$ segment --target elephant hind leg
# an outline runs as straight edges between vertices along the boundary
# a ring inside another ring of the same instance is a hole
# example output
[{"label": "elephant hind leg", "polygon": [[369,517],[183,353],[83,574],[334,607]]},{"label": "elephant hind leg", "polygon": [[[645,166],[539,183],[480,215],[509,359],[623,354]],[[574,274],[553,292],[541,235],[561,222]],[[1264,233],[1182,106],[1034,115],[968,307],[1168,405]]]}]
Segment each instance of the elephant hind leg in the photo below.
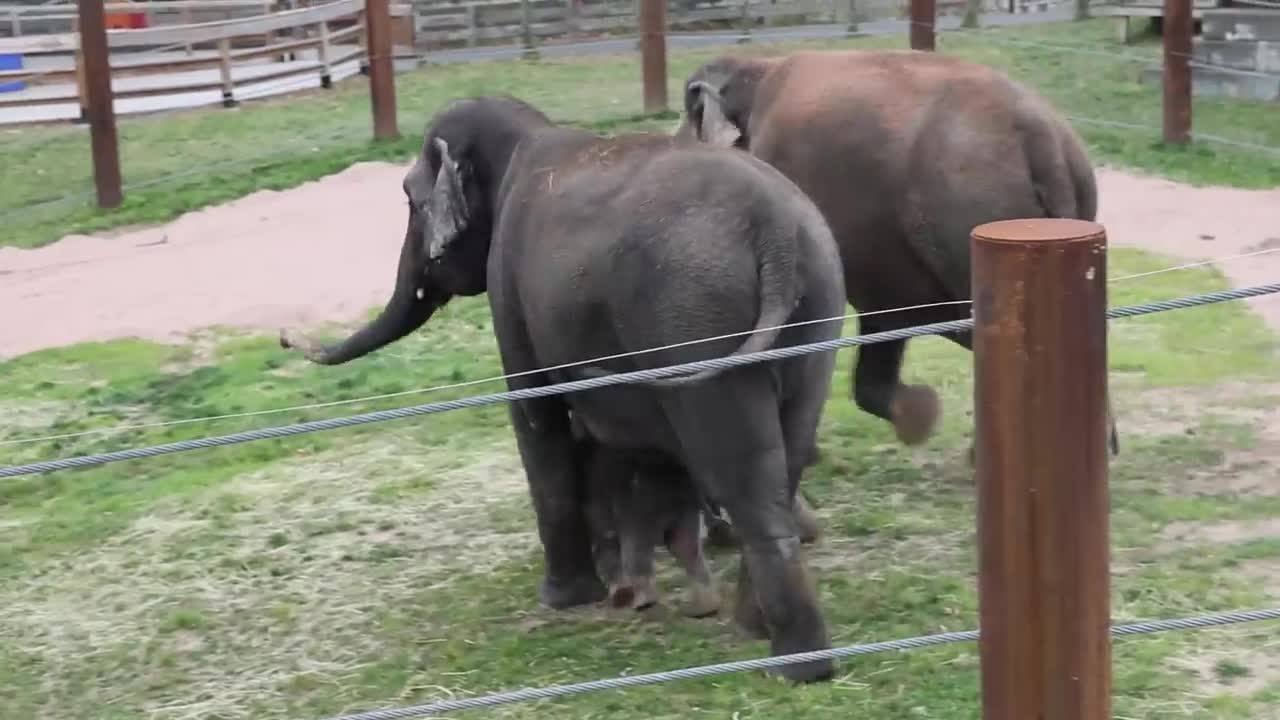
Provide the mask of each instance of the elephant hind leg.
[{"label": "elephant hind leg", "polygon": [[[896,340],[860,346],[855,360],[853,396],[858,408],[892,423],[900,441],[908,445],[921,444],[933,434],[940,414],[941,403],[935,391],[927,385],[905,385],[900,382],[900,373],[907,340]],[[865,328],[866,333],[877,332],[870,328]]]},{"label": "elephant hind leg", "polygon": [[[680,438],[690,472],[708,496],[724,506],[739,536],[744,572],[740,576],[738,618],[750,617],[756,607],[770,636],[772,654],[778,655],[829,648],[826,624],[797,534],[787,456],[775,385],[768,368],[754,367],[741,368],[717,380],[672,392],[665,401],[667,413]],[[780,668],[775,672],[795,682],[827,681],[834,673],[833,661],[817,661]]]}]

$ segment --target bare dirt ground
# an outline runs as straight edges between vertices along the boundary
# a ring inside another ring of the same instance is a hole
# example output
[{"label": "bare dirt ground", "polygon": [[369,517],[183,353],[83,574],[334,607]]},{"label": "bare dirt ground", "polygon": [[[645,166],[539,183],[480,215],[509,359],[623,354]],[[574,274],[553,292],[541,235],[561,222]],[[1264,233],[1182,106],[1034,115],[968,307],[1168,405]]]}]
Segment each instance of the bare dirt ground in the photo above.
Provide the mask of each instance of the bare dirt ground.
[{"label": "bare dirt ground", "polygon": [[[32,250],[0,248],[0,308],[4,308],[0,359],[73,343],[133,337],[180,342],[187,333],[216,326],[272,331],[282,326],[356,322],[370,307],[383,302],[391,289],[406,216],[400,184],[404,168],[388,163],[364,163],[289,191],[262,191],[234,202],[190,213],[167,225],[98,236],[70,236],[50,246]],[[1280,192],[1197,187],[1100,168],[1101,223],[1106,224],[1112,245],[1143,248],[1192,262],[1280,246]],[[1280,275],[1279,253],[1224,264],[1225,272],[1237,286],[1270,281]],[[1280,328],[1280,304],[1264,297],[1253,306]]]}]

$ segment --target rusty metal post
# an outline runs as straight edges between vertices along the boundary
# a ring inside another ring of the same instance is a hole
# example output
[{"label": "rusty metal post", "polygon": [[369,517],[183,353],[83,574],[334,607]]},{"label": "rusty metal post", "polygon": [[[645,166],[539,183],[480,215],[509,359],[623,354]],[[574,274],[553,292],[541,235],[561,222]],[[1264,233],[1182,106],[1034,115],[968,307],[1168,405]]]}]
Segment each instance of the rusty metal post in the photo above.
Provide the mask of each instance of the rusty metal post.
[{"label": "rusty metal post", "polygon": [[1193,31],[1192,0],[1164,0],[1164,15],[1162,23],[1163,50],[1163,138],[1166,143],[1182,145],[1189,141],[1192,123],[1191,69],[1190,64]]},{"label": "rusty metal post", "polygon": [[365,14],[370,85],[375,140],[393,140],[399,137],[396,113],[396,105],[390,21],[390,0],[365,0]]},{"label": "rusty metal post", "polygon": [[87,101],[87,118],[90,128],[94,180],[99,207],[109,209],[119,207],[123,200],[123,195],[116,123],[114,112],[108,44],[105,23],[104,0],[78,0],[79,63],[83,65],[84,97]]},{"label": "rusty metal post", "polygon": [[1106,233],[1099,224],[1062,218],[995,221],[972,231],[975,451],[978,492],[979,586],[981,691],[984,720],[1111,720],[1106,338]]},{"label": "rusty metal post", "polygon": [[910,0],[909,7],[910,26],[909,31],[910,47],[915,50],[931,51],[935,50],[935,34],[936,0]]},{"label": "rusty metal post", "polygon": [[653,113],[665,111],[668,107],[667,78],[667,65],[665,35],[666,23],[666,0],[641,0],[639,21],[641,36],[643,104],[645,113]]}]

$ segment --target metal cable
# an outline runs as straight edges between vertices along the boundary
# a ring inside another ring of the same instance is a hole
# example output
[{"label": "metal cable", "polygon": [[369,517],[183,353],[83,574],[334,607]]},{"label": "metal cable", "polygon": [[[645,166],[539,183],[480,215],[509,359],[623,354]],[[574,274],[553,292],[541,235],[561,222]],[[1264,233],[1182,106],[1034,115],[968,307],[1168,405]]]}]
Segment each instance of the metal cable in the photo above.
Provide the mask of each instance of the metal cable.
[{"label": "metal cable", "polygon": [[[708,359],[659,368],[647,369],[542,386],[315,421],[246,431],[220,436],[184,440],[155,446],[128,449],[0,468],[0,478],[16,477],[194,450],[290,436],[488,405],[564,394],[614,385],[666,378],[711,369],[725,369],[862,345],[970,330],[973,319],[963,319],[788,347],[776,348],[737,356]],[[1280,292],[1280,282],[1110,309],[1106,314],[1108,319],[1122,318],[1241,299]]]},{"label": "metal cable", "polygon": [[[1273,155],[1280,156],[1280,146],[1274,146],[1238,140],[1211,134],[1193,132],[1191,134],[1192,139],[1220,144],[1246,150],[1262,152]],[[1066,115],[1068,119],[1073,122],[1088,125],[1146,132],[1157,134],[1163,132],[1160,127],[1152,125],[1071,115]]]},{"label": "metal cable", "polygon": [[[766,328],[735,332],[603,356],[531,370],[420,388],[344,399],[278,407],[257,410],[142,423],[118,425],[73,432],[0,440],[0,447],[150,429],[305,411],[457,389],[507,380],[518,377],[582,366],[598,364],[602,362],[764,332],[821,323],[848,320],[928,308],[971,304],[970,299],[907,306],[864,312],[855,312],[835,317],[794,322]],[[1137,273],[1108,278],[1107,283],[1115,283],[1249,258],[1280,253],[1280,247],[1223,256]],[[33,268],[39,270],[60,266],[55,264]],[[422,356],[402,356],[407,359],[424,360]]]},{"label": "metal cable", "polygon": [[[832,649],[699,666],[632,676],[610,678],[573,684],[524,689],[456,700],[446,700],[410,707],[375,710],[337,717],[331,720],[400,720],[462,710],[569,696],[591,692],[663,683],[729,673],[759,670],[800,663],[930,647],[979,639],[979,630],[968,630],[844,647]],[[1187,618],[1141,622],[1112,626],[1111,634],[1114,638],[1175,630],[1185,630],[1268,620],[1280,619],[1280,607],[1249,611],[1237,611]]]}]

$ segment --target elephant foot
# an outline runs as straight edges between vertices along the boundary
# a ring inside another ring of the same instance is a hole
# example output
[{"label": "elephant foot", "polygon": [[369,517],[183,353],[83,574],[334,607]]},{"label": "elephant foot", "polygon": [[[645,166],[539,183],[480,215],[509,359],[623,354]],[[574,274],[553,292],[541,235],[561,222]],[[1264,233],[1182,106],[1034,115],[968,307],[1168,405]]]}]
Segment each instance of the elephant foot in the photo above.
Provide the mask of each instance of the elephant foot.
[{"label": "elephant foot", "polygon": [[703,618],[712,616],[717,614],[721,607],[721,598],[719,593],[713,585],[693,585],[690,591],[690,595],[681,612],[684,616],[692,618]]},{"label": "elephant foot", "polygon": [[731,525],[723,518],[710,516],[706,518],[707,532],[706,542],[710,547],[727,548],[737,547],[738,539],[736,533]]},{"label": "elephant foot", "polygon": [[643,611],[653,607],[658,604],[658,593],[652,579],[635,583],[621,583],[613,585],[609,588],[607,600],[610,606],[617,609],[628,608],[637,611]]},{"label": "elephant foot", "polygon": [[542,603],[555,610],[562,610],[578,606],[593,604],[604,600],[607,596],[607,591],[604,585],[596,575],[594,573],[587,575],[580,575],[563,581],[548,577],[544,579],[539,589],[539,596]]},{"label": "elephant foot", "polygon": [[940,412],[940,401],[936,393],[931,387],[923,385],[903,385],[898,388],[894,395],[890,408],[890,416],[899,440],[907,445],[916,445],[922,443],[933,434]]},{"label": "elephant foot", "polygon": [[815,542],[820,535],[820,527],[818,519],[812,508],[802,494],[797,493],[794,503],[794,509],[799,535],[800,542],[807,544]]},{"label": "elephant foot", "polygon": [[618,609],[630,607],[635,599],[635,593],[633,588],[629,586],[624,586],[614,585],[609,588],[607,600],[609,606]]},{"label": "elephant foot", "polygon": [[642,611],[647,610],[657,605],[659,600],[659,595],[655,584],[653,578],[646,578],[635,585],[634,598],[631,603],[631,608],[636,611]]},{"label": "elephant foot", "polygon": [[734,612],[734,620],[749,636],[759,640],[766,640],[770,638],[770,632],[768,624],[754,591],[753,585],[745,562],[741,563]]},{"label": "elephant foot", "polygon": [[[820,660],[765,669],[766,675],[781,678],[797,684],[804,684],[829,681],[835,676],[835,665],[833,660]],[[789,653],[776,653],[776,655],[791,654]]]}]

